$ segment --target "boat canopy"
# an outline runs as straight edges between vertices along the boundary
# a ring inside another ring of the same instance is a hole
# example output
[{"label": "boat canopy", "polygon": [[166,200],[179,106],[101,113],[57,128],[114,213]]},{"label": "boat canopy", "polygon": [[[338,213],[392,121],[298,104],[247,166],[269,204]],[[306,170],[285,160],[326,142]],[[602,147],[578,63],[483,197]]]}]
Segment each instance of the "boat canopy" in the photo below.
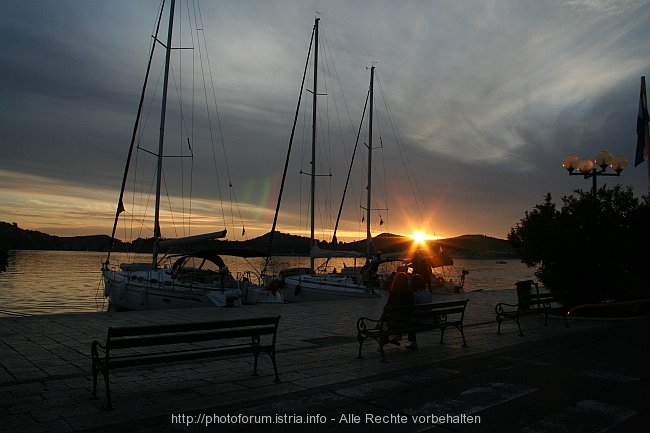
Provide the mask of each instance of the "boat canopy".
[{"label": "boat canopy", "polygon": [[179,269],[183,267],[186,262],[192,258],[197,258],[209,261],[215,264],[219,269],[219,271],[223,271],[227,272],[228,269],[224,261],[216,251],[203,251],[191,254],[183,255],[178,258],[174,263],[172,267],[172,273],[176,273]]}]

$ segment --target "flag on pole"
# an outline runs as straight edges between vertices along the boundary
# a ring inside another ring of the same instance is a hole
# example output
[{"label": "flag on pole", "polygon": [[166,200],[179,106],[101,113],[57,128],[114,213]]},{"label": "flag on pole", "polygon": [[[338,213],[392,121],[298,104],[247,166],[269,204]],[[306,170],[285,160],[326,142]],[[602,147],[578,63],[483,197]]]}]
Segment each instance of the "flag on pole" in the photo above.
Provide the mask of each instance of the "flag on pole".
[{"label": "flag on pole", "polygon": [[645,76],[641,76],[641,82],[639,104],[637,119],[637,144],[635,158],[635,167],[644,162],[648,157],[648,150],[650,147],[650,138],[648,126],[649,118],[645,80]]}]

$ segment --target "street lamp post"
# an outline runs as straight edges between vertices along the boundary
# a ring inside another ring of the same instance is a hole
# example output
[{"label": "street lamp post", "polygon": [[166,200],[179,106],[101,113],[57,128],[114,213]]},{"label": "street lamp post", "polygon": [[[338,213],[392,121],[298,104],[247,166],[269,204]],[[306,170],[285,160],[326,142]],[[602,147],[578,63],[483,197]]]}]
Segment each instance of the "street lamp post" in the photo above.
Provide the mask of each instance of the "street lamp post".
[{"label": "street lamp post", "polygon": [[[582,175],[585,179],[592,178],[593,182],[592,187],[592,194],[595,199],[597,192],[597,176],[620,176],[621,172],[626,168],[628,162],[626,157],[621,155],[613,156],[612,153],[606,150],[601,150],[595,156],[593,160],[589,159],[581,159],[576,155],[568,155],[563,159],[562,166],[567,170],[569,175]],[[606,171],[609,166],[613,172]]]}]

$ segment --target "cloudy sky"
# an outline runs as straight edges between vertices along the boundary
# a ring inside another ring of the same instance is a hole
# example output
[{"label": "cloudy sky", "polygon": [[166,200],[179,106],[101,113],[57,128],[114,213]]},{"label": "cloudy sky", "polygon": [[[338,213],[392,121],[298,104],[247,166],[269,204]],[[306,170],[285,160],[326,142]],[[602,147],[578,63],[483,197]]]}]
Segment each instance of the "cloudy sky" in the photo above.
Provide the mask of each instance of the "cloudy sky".
[{"label": "cloudy sky", "polygon": [[[215,85],[207,97],[216,100],[220,117],[211,121],[218,146],[216,153],[201,157],[194,137],[195,167],[218,165],[221,189],[214,187],[216,177],[201,174],[192,183],[194,201],[189,212],[198,219],[195,228],[215,230],[228,226],[231,238],[254,237],[270,230],[315,13],[320,17],[323,65],[328,68],[318,89],[334,102],[319,102],[320,113],[341,111],[328,122],[342,124],[346,135],[355,136],[369,82],[368,66],[375,65],[382,94],[386,99],[393,124],[381,128],[382,153],[376,158],[383,172],[373,175],[380,186],[372,219],[374,233],[385,231],[407,234],[420,229],[444,238],[471,233],[505,238],[510,229],[550,191],[556,201],[578,188],[589,189],[592,182],[567,174],[560,164],[566,153],[588,157],[605,148],[628,157],[630,165],[620,178],[599,178],[599,184],[632,186],[637,196],[649,190],[646,163],[634,169],[635,133],[640,77],[650,74],[650,3],[643,0],[442,1],[336,0],[226,0],[182,7],[183,13],[199,11],[208,51],[193,50],[195,58],[200,55]],[[5,4],[0,19],[3,54],[0,58],[0,150],[0,220],[58,235],[110,233],[159,2],[155,0],[62,0],[55,2],[28,0]],[[310,170],[303,153],[309,147],[307,121],[300,121],[278,229],[297,234],[305,229],[308,180],[298,172]],[[333,162],[325,167],[332,190],[328,208],[337,208],[354,139],[341,147],[327,147]],[[345,213],[341,239],[363,238],[359,205],[353,202],[363,195],[362,164],[353,170],[352,211]],[[172,185],[171,168],[165,179],[170,203],[180,191]],[[196,122],[196,137],[208,136],[205,118]],[[187,81],[191,71],[178,68],[172,80]],[[210,196],[215,193],[228,210],[217,209]],[[152,87],[159,78],[160,63],[153,64]],[[179,36],[190,27],[178,19]],[[189,35],[173,45],[192,45]]]}]

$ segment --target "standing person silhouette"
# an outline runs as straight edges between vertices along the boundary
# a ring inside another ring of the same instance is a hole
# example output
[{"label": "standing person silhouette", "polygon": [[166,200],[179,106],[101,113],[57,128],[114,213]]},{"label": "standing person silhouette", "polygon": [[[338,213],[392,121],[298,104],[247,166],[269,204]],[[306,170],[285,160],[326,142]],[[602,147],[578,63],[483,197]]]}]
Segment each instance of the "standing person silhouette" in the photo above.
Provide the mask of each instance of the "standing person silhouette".
[{"label": "standing person silhouette", "polygon": [[413,269],[413,274],[419,274],[423,278],[426,285],[427,289],[431,290],[431,282],[433,274],[431,263],[430,259],[424,255],[421,249],[419,249],[415,252],[415,256],[413,257],[411,266]]}]

